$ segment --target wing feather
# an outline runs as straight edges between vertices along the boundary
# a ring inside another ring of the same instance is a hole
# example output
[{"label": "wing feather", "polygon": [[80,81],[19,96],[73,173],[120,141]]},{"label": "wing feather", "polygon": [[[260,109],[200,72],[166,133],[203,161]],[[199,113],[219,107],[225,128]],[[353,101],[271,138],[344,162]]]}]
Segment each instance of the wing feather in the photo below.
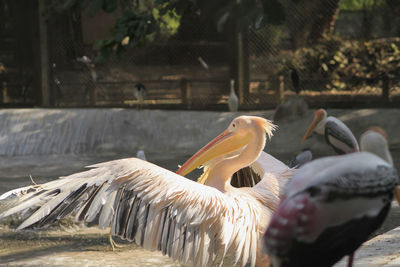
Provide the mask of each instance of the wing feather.
[{"label": "wing feather", "polygon": [[120,191],[111,191],[109,190],[105,192],[106,195],[102,200],[103,205],[102,210],[100,214],[99,221],[99,227],[100,229],[104,229],[109,226],[111,221],[114,214],[114,209],[113,207],[116,202],[116,198],[117,194]]},{"label": "wing feather", "polygon": [[96,217],[99,213],[101,209],[104,204],[103,197],[105,191],[109,188],[109,184],[105,184],[103,183],[100,188],[93,196],[90,201],[87,202],[84,209],[86,209],[86,205],[88,207],[87,209],[87,213],[85,214],[82,212],[80,217],[78,218],[82,220],[82,216],[86,222],[92,222]]},{"label": "wing feather", "polygon": [[19,229],[31,226],[43,226],[63,217],[75,214],[75,219],[91,222],[98,218],[99,228],[111,227],[111,233],[129,241],[134,241],[147,249],[159,251],[192,266],[199,265],[209,266],[214,263],[220,250],[225,255],[230,249],[235,250],[237,260],[244,264],[249,260],[255,265],[254,240],[258,240],[257,218],[253,217],[252,205],[242,204],[250,199],[223,193],[213,188],[192,181],[145,161],[130,158],[92,165],[90,170],[65,177],[39,186],[34,189],[17,190],[18,194],[9,193],[3,194],[0,198],[18,197],[16,206],[0,214],[0,218],[28,210],[33,207],[42,206],[32,212],[31,216],[20,225]]},{"label": "wing feather", "polygon": [[64,200],[69,194],[69,192],[65,192],[58,194],[44,205],[36,211],[26,220],[19,226],[18,226],[17,230],[23,229],[24,228],[32,224],[37,222],[46,216]]},{"label": "wing feather", "polygon": [[194,234],[195,229],[192,227],[188,227],[186,228],[185,245],[185,249],[183,255],[183,263],[186,264],[188,263],[191,256],[192,255],[193,255]]}]

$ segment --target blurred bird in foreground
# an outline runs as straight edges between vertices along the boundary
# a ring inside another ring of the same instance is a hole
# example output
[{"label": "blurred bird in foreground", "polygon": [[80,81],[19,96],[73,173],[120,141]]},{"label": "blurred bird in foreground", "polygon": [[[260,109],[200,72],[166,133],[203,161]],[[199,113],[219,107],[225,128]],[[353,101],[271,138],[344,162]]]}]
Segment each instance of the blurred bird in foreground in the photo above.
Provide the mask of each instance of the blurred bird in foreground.
[{"label": "blurred bird in foreground", "polygon": [[[375,128],[366,132],[361,136],[360,141],[362,152],[322,158],[318,159],[306,164],[295,173],[285,189],[285,194],[269,225],[264,237],[265,250],[271,257],[272,267],[280,267],[331,266],[341,259],[344,255],[351,255],[361,244],[367,240],[370,234],[381,226],[389,211],[391,203],[398,179],[397,173],[392,165],[386,138],[382,134],[384,130]],[[348,266],[352,266],[352,257],[350,257]]]},{"label": "blurred bird in foreground", "polygon": [[307,131],[303,138],[302,143],[304,143],[308,136],[313,132],[325,136],[326,141],[334,150],[338,154],[345,154],[359,151],[358,143],[355,137],[349,128],[341,121],[335,117],[331,116],[327,117],[327,112],[323,109],[318,109],[314,114],[314,118]]},{"label": "blurred bird in foreground", "polygon": [[237,112],[238,110],[239,104],[239,100],[235,92],[235,80],[231,79],[230,82],[230,94],[228,99],[228,103],[229,111],[232,112]]}]

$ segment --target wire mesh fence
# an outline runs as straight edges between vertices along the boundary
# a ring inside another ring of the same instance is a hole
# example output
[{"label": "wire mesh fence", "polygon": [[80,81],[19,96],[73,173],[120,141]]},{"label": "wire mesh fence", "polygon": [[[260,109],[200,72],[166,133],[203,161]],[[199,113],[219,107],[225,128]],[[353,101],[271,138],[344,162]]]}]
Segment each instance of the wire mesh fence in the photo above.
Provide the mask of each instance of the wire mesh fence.
[{"label": "wire mesh fence", "polygon": [[[66,14],[49,16],[47,20],[49,81],[51,100],[51,105],[60,107],[107,106],[149,108],[198,109],[215,109],[226,110],[230,89],[230,79],[236,80],[236,92],[239,96],[241,109],[259,109],[274,108],[285,99],[284,95],[302,94],[312,107],[324,104],[335,106],[351,106],[355,103],[372,105],[386,103],[398,103],[400,96],[400,84],[397,78],[400,73],[400,39],[391,37],[399,35],[398,29],[387,30],[383,14],[374,16],[375,26],[367,32],[350,31],[349,28],[363,29],[369,25],[366,20],[371,13],[337,11],[339,1],[329,0],[322,4],[311,6],[302,1],[296,5],[291,1],[282,1],[293,8],[288,8],[285,21],[279,25],[267,24],[257,28],[251,27],[241,36],[243,61],[238,60],[236,38],[220,36],[209,39],[202,37],[204,29],[194,27],[190,29],[192,38],[184,39],[173,36],[169,39],[157,40],[142,47],[131,47],[119,58],[113,57],[100,62],[96,61],[98,53],[89,37],[99,31],[96,27],[87,30],[88,20],[106,21],[101,13],[94,18],[76,17]],[[0,60],[3,67],[0,71],[2,92],[1,103],[18,103],[41,104],[35,94],[35,83],[28,83],[20,77],[12,77],[12,60],[2,56]],[[143,84],[146,88],[144,97],[137,97],[136,84]],[[7,0],[0,5],[4,13],[10,11],[7,6],[12,2]],[[6,41],[8,31],[3,28],[1,38]],[[25,69],[33,69],[39,64],[29,63]],[[237,71],[239,67],[246,74],[241,78]],[[16,55],[26,48],[13,49]],[[31,76],[36,76],[36,71],[28,71]],[[18,33],[9,38],[18,40]],[[9,29],[16,23],[8,21]],[[322,16],[311,16],[318,11]],[[336,20],[323,20],[337,16]],[[334,31],[328,34],[334,24]],[[245,86],[237,86],[242,82]]]}]

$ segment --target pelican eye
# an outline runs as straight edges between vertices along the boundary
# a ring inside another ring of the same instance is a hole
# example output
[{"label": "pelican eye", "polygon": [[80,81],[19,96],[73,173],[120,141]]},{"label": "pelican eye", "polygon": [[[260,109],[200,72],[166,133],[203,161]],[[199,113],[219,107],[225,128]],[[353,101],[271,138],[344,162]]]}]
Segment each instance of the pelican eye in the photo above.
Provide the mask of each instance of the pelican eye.
[{"label": "pelican eye", "polygon": [[232,123],[232,127],[236,127],[236,123]]}]

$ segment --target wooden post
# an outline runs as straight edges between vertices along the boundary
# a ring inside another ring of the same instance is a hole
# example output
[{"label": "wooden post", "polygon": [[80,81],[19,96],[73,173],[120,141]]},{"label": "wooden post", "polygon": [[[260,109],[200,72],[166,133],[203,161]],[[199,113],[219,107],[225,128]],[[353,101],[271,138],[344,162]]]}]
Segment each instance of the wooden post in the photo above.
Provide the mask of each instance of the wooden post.
[{"label": "wooden post", "polygon": [[382,96],[383,100],[387,102],[389,101],[390,91],[390,78],[388,74],[386,73],[385,72],[382,76]]},{"label": "wooden post", "polygon": [[186,78],[182,78],[180,81],[181,95],[182,101],[186,108],[190,110],[191,108],[191,89],[190,84]]},{"label": "wooden post", "polygon": [[285,94],[284,92],[285,86],[284,81],[284,77],[285,76],[281,75],[279,77],[279,87],[278,92],[279,100],[279,104],[283,103],[285,98]]},{"label": "wooden post", "polygon": [[8,103],[9,102],[8,98],[7,87],[7,82],[3,81],[2,84],[2,90],[1,99],[2,101],[0,102],[4,103]]},{"label": "wooden post", "polygon": [[95,70],[95,65],[96,64],[92,63],[87,64],[87,65],[90,72],[90,77],[91,81],[89,90],[90,94],[90,101],[91,105],[95,106],[97,101],[97,73]]},{"label": "wooden post", "polygon": [[[239,104],[241,105],[245,104],[246,100],[249,95],[249,72],[247,44],[247,32],[242,32],[236,24],[235,21],[234,38],[235,46],[234,56],[235,60],[234,64],[235,68],[234,73],[236,82],[237,90],[239,94]],[[240,5],[241,0],[236,0],[236,4]]]},{"label": "wooden post", "polygon": [[45,0],[39,0],[38,16],[39,18],[39,36],[40,56],[41,78],[41,102],[42,106],[50,106],[50,99],[49,66],[48,42],[47,33],[47,23],[46,19],[43,14],[45,13],[46,3],[45,5]]},{"label": "wooden post", "polygon": [[237,73],[236,82],[239,94],[239,103],[242,104],[244,103],[244,70],[243,49],[243,45],[242,32],[237,32],[236,35],[236,55],[237,63],[236,65],[237,69]]}]

